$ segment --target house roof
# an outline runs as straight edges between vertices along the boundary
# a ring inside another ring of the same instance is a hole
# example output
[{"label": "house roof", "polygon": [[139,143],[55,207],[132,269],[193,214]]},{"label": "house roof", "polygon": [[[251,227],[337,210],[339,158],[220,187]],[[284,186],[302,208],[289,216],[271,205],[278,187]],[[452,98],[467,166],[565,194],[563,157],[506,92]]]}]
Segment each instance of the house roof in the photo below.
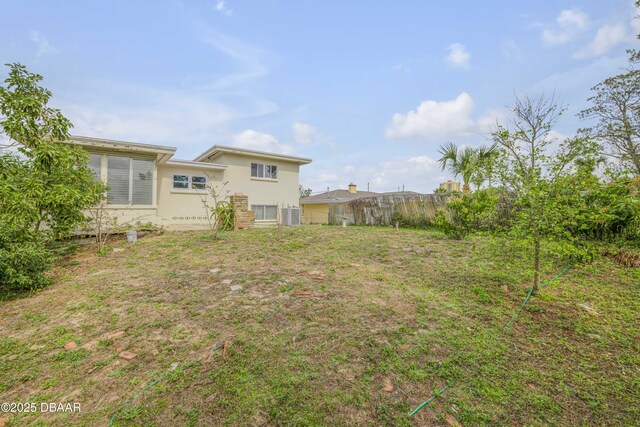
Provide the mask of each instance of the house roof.
[{"label": "house roof", "polygon": [[215,145],[195,158],[195,161],[213,160],[224,154],[235,154],[261,158],[278,160],[283,161],[297,163],[302,165],[311,163],[312,160],[308,158],[299,157],[287,155],[271,153],[240,148],[220,145]]},{"label": "house roof", "polygon": [[416,195],[421,193],[411,192],[413,191],[389,192],[383,193],[363,191],[357,191],[356,193],[352,193],[347,190],[338,189],[308,197],[302,198],[299,200],[300,205],[309,204],[323,204],[344,203],[358,199],[363,198],[393,195]]},{"label": "house roof", "polygon": [[[227,166],[209,162],[215,159],[226,153],[236,154],[260,158],[276,160],[297,163],[301,165],[310,163],[313,160],[306,158],[265,152],[220,145],[215,145],[208,150],[197,157],[193,160],[176,160],[170,161],[170,164],[176,165],[214,169],[223,169]],[[92,137],[80,136],[71,136],[70,141],[71,143],[100,150],[111,150],[143,154],[156,154],[159,165],[168,162],[176,151],[176,147],[146,144]]]},{"label": "house roof", "polygon": [[113,150],[127,152],[131,152],[143,154],[153,154],[157,156],[158,165],[164,163],[172,157],[176,150],[176,147],[155,145],[113,140],[101,138],[81,136],[71,136],[70,141],[75,144],[91,148]]},{"label": "house roof", "polygon": [[374,197],[382,194],[380,193],[362,191],[358,191],[352,194],[349,190],[339,189],[303,198],[300,199],[300,204],[315,204],[338,203],[346,202],[357,199],[367,197]]}]

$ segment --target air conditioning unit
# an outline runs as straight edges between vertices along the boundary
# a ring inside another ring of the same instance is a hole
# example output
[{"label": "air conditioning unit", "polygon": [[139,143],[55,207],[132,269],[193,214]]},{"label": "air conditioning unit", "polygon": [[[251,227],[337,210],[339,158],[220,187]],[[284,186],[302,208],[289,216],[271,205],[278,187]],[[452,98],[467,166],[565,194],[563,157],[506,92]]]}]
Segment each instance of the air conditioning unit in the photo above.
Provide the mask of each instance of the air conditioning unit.
[{"label": "air conditioning unit", "polygon": [[301,208],[282,208],[282,224],[288,226],[297,226],[301,225]]}]

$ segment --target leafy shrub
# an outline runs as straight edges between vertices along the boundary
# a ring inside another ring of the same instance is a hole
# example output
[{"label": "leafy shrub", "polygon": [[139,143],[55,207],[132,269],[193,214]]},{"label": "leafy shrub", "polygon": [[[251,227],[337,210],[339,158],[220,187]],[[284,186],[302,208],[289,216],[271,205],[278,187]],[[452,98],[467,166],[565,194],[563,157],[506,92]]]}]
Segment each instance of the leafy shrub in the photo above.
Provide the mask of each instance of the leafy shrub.
[{"label": "leafy shrub", "polygon": [[455,220],[453,217],[449,218],[446,211],[443,209],[439,209],[436,213],[433,223],[433,226],[444,233],[449,237],[456,239],[461,239],[465,237],[469,234],[469,229],[465,227],[463,222]]},{"label": "leafy shrub", "polygon": [[396,224],[403,228],[426,228],[432,225],[432,221],[424,216],[406,216],[397,212],[392,215],[391,220],[391,226]]},{"label": "leafy shrub", "polygon": [[584,196],[584,203],[581,207],[579,228],[578,232],[588,239],[611,240],[618,238],[629,240],[640,240],[640,199],[637,194],[640,186],[640,179],[618,178],[612,180],[606,184],[590,191]]},{"label": "leafy shrub", "polygon": [[31,73],[21,64],[10,64],[8,76],[0,86],[0,133],[3,137],[3,144],[16,147],[17,153],[0,150],[0,290],[15,289],[31,289],[44,285],[47,281],[43,273],[51,264],[53,256],[46,246],[56,239],[67,237],[87,220],[83,210],[100,202],[104,197],[105,186],[96,180],[88,166],[89,157],[86,151],[79,147],[64,143],[70,139],[69,131],[71,124],[59,110],[48,107],[52,93],[39,85],[42,76]]},{"label": "leafy shrub", "polygon": [[45,248],[45,242],[36,235],[29,236],[6,224],[0,224],[0,291],[11,291],[32,290],[46,285],[49,280],[42,274],[50,267],[52,260],[52,253]]},{"label": "leafy shrub", "polygon": [[234,229],[235,214],[234,210],[232,206],[229,202],[223,201],[219,201],[216,206],[212,211],[211,217],[215,219],[217,228],[221,231],[226,231]]},{"label": "leafy shrub", "polygon": [[454,199],[447,204],[447,210],[439,209],[432,224],[451,238],[461,239],[475,231],[488,230],[497,228],[497,212],[496,208],[499,198],[495,190],[488,189],[477,191],[471,194],[465,194],[460,197]]}]

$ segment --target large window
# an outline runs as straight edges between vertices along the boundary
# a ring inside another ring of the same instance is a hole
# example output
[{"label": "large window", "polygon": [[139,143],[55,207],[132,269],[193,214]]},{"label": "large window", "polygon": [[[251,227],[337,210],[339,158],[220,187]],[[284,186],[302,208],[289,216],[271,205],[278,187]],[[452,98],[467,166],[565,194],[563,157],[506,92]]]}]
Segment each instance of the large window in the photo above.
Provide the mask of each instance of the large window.
[{"label": "large window", "polygon": [[251,163],[251,176],[254,177],[262,178],[277,179],[277,165],[270,165],[255,163]]},{"label": "large window", "polygon": [[273,221],[277,220],[277,205],[251,205],[251,210],[255,212],[255,221]]},{"label": "large window", "polygon": [[107,183],[108,187],[107,200],[109,204],[152,205],[154,160],[150,159],[123,156],[107,155]]},{"label": "large window", "polygon": [[206,190],[207,180],[206,176],[200,175],[174,174],[173,177],[173,189],[181,189]]}]

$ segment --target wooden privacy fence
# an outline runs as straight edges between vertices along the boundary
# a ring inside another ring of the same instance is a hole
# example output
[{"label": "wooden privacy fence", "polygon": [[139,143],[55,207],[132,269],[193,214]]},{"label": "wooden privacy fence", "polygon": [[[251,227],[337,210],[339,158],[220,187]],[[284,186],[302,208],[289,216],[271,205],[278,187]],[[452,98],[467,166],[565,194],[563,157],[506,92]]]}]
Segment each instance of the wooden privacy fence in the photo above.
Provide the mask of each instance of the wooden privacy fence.
[{"label": "wooden privacy fence", "polygon": [[340,225],[345,219],[347,224],[360,225],[394,225],[397,221],[402,225],[418,226],[430,223],[435,217],[437,210],[445,208],[451,196],[438,194],[403,194],[399,195],[384,195],[357,199],[346,203],[329,205],[329,224]]}]

